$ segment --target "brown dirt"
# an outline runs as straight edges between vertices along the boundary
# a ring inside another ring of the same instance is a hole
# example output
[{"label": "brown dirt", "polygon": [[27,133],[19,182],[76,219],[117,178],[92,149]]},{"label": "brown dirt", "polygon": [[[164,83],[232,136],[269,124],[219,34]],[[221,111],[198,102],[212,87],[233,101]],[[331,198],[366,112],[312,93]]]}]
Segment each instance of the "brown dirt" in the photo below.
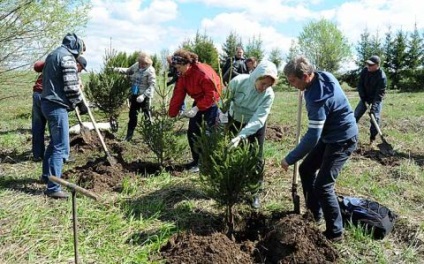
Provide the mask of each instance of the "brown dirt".
[{"label": "brown dirt", "polygon": [[168,263],[238,263],[309,263],[314,264],[329,263],[333,263],[338,259],[339,255],[331,243],[327,241],[312,221],[310,215],[301,215],[282,213],[286,215],[277,219],[268,219],[264,216],[253,215],[248,218],[244,224],[242,223],[243,228],[234,234],[235,242],[222,233],[215,233],[208,235],[197,235],[190,232],[175,234],[161,250],[162,255]]},{"label": "brown dirt", "polygon": [[[62,177],[65,179],[71,178],[76,178],[76,184],[84,188],[92,191],[98,193],[106,191],[116,191],[120,189],[122,180],[126,177],[135,177],[136,171],[130,170],[126,167],[129,165],[122,160],[122,149],[112,133],[107,132],[102,134],[108,150],[113,156],[117,155],[117,157],[113,157],[119,162],[113,166],[110,165],[103,150],[102,145],[95,131],[91,131],[91,139],[86,137],[84,138],[80,135],[73,136],[70,140],[71,149],[71,153],[83,154],[80,156],[85,156],[88,160],[86,164],[82,166],[77,166],[70,170],[64,172]],[[92,159],[94,152],[100,153],[103,157]]]},{"label": "brown dirt", "polygon": [[283,126],[275,124],[271,124],[267,126],[266,130],[266,134],[265,136],[266,140],[274,141],[277,142],[282,140],[284,138],[282,137],[287,137],[290,130],[290,128],[286,126]]}]

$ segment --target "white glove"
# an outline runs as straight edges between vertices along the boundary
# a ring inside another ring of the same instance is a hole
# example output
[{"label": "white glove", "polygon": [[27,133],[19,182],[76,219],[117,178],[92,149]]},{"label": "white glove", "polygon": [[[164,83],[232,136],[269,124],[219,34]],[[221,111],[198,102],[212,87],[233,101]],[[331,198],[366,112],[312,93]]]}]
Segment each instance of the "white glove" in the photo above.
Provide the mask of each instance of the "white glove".
[{"label": "white glove", "polygon": [[233,150],[231,149],[237,148],[237,147],[242,139],[245,137],[242,136],[237,136],[231,140],[227,147],[228,149],[229,150]]},{"label": "white glove", "polygon": [[145,95],[141,94],[143,95],[141,95],[136,98],[137,103],[142,103],[144,100],[145,99]]},{"label": "white glove", "polygon": [[128,69],[129,68],[117,67],[112,67],[112,69],[114,72],[121,73],[126,73]]},{"label": "white glove", "polygon": [[193,118],[195,115],[196,117],[196,115],[199,110],[197,106],[195,106],[189,110],[185,111],[184,110],[184,114],[183,112],[184,116],[188,117],[189,118]]},{"label": "white glove", "polygon": [[223,112],[219,112],[219,117],[218,115],[219,121],[219,123],[223,124],[227,124],[228,122],[228,112],[222,113]]}]

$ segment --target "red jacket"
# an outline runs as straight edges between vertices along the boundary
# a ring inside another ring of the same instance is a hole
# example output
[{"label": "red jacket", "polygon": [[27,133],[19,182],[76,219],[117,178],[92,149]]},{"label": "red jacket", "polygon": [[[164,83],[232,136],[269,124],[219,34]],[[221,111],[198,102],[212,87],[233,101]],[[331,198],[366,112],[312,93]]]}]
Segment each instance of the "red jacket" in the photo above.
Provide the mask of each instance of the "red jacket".
[{"label": "red jacket", "polygon": [[41,93],[43,88],[42,85],[42,73],[44,66],[44,61],[37,61],[34,65],[34,70],[37,72],[41,73],[38,77],[33,87],[33,91],[35,92],[39,92]]},{"label": "red jacket", "polygon": [[169,116],[173,117],[177,116],[181,106],[184,101],[186,94],[193,98],[197,107],[199,108],[199,111],[205,111],[220,100],[221,89],[221,81],[219,76],[211,66],[201,63],[191,64],[191,67],[182,75],[178,79],[170,102],[169,111]]}]

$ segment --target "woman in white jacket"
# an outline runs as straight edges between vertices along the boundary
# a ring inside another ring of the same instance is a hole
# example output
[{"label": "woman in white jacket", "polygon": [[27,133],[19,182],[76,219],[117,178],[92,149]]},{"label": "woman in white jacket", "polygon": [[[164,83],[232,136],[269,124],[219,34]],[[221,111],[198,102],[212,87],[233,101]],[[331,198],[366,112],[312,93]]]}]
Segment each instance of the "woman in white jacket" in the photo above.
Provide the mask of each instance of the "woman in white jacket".
[{"label": "woman in white jacket", "polygon": [[132,139],[137,123],[138,113],[140,110],[144,113],[145,122],[151,122],[151,102],[155,91],[156,81],[156,75],[154,67],[152,65],[152,61],[149,55],[143,52],[141,52],[138,57],[138,61],[129,68],[119,71],[130,75],[131,83],[132,83],[130,101],[129,120],[128,124],[127,133],[125,140],[128,141]]}]

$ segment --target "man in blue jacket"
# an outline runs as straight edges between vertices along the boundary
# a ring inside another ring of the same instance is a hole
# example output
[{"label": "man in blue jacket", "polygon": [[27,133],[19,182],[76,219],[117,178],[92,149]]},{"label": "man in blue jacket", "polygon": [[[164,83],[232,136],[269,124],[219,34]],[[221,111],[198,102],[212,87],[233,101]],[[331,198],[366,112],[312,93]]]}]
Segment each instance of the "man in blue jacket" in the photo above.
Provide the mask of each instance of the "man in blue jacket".
[{"label": "man in blue jacket", "polygon": [[305,57],[301,56],[289,61],[284,68],[284,73],[289,83],[304,93],[309,122],[307,131],[299,143],[281,162],[282,168],[286,170],[291,165],[305,157],[299,168],[299,172],[307,208],[312,212],[316,221],[320,221],[323,215],[326,222],[326,229],[324,234],[329,240],[336,241],[342,239],[343,227],[342,218],[338,201],[334,189],[337,178],[343,166],[356,147],[358,130],[352,109],[347,98],[335,77],[328,72],[314,71],[314,67]]},{"label": "man in blue jacket", "polygon": [[[355,109],[354,115],[357,123],[363,115],[367,110],[369,108],[370,113],[374,114],[376,120],[378,125],[380,124],[380,115],[382,108],[382,101],[385,94],[385,90],[387,85],[387,80],[386,76],[384,72],[380,67],[380,58],[376,55],[372,55],[366,62],[366,66],[361,72],[359,81],[357,89],[360,97],[360,101]],[[370,130],[370,145],[374,142],[378,133],[377,129],[371,121]]]},{"label": "man in blue jacket", "polygon": [[62,172],[63,162],[68,158],[69,152],[69,133],[68,112],[74,110],[77,106],[82,114],[86,113],[87,109],[82,100],[78,73],[77,58],[81,55],[85,48],[84,42],[74,34],[67,34],[64,38],[61,46],[56,49],[47,56],[43,70],[43,90],[41,96],[41,109],[43,114],[47,121],[50,134],[50,142],[45,152],[43,162],[42,175],[41,180],[47,183],[47,189],[45,193],[48,197],[57,198],[67,198],[68,194],[62,191],[60,185],[48,180],[49,176],[61,177]]}]

